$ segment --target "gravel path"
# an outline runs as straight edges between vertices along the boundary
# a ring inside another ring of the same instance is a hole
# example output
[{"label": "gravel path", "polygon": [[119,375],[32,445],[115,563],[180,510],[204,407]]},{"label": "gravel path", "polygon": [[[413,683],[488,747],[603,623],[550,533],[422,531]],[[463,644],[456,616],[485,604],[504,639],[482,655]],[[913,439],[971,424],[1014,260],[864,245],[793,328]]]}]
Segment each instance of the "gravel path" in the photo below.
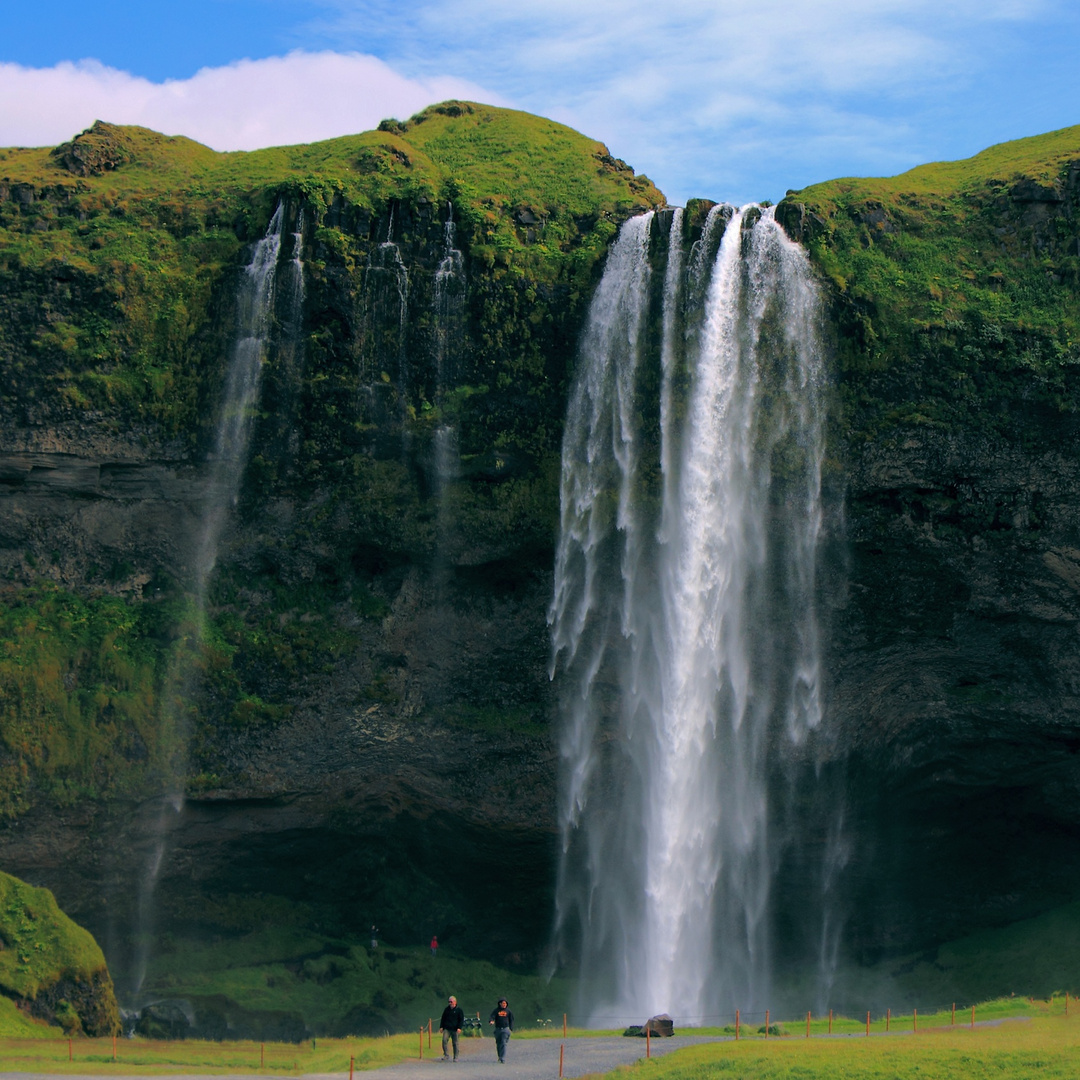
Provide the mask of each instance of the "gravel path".
[{"label": "gravel path", "polygon": [[[559,1048],[564,1045],[563,1077],[572,1078],[591,1073],[605,1073],[621,1065],[631,1064],[646,1055],[645,1039],[629,1037],[606,1036],[569,1038],[511,1039],[507,1049],[505,1065],[500,1065],[497,1060],[494,1038],[459,1040],[460,1055],[457,1063],[442,1061],[440,1053],[433,1047],[432,1059],[395,1065],[379,1070],[381,1080],[436,1080],[445,1072],[451,1080],[557,1080],[559,1073]],[[712,1041],[709,1037],[677,1036],[651,1039],[651,1054],[655,1056],[698,1043]]]}]

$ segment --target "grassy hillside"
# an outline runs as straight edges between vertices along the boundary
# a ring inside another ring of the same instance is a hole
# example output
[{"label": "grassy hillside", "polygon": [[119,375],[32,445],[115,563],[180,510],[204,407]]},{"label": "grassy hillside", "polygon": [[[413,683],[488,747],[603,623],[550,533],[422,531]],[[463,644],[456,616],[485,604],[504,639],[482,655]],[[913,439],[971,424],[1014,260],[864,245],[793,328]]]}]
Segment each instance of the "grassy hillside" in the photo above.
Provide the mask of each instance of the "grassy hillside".
[{"label": "grassy hillside", "polygon": [[815,260],[837,290],[835,307],[845,411],[843,429],[853,438],[873,438],[896,426],[912,424],[955,429],[966,426],[988,434],[1020,430],[1033,439],[1043,417],[1077,410],[1080,360],[1080,256],[1077,209],[1080,192],[1080,126],[996,146],[967,160],[926,165],[889,179],[838,179],[790,193],[780,211],[809,244]]},{"label": "grassy hillside", "polygon": [[[58,907],[51,891],[34,887],[0,871],[0,994],[15,1000],[34,1015],[51,1021],[69,1032],[104,1036],[119,1029],[119,1013],[103,955],[93,936],[70,920]],[[11,1034],[21,1034],[18,1020],[7,1005],[0,1013],[0,1029]]]}]

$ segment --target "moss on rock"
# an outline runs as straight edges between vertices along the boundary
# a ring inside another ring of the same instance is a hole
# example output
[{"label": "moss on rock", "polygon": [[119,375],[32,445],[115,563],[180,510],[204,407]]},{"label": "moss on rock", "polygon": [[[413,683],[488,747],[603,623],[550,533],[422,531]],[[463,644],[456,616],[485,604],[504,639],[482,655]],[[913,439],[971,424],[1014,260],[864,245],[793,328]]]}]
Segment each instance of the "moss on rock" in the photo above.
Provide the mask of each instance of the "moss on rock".
[{"label": "moss on rock", "polygon": [[51,891],[34,887],[12,876],[0,872],[0,991],[32,1016],[62,1027],[68,1033],[99,1037],[120,1032],[119,1011],[112,984],[101,949],[90,933],[77,925],[60,910]]}]

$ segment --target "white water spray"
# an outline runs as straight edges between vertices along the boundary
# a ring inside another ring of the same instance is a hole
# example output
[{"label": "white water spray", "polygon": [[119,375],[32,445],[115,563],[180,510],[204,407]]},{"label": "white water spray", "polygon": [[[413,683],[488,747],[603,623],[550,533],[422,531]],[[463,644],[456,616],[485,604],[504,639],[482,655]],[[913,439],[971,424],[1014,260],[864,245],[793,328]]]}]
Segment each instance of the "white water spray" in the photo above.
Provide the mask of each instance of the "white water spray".
[{"label": "white water spray", "polygon": [[814,598],[822,518],[823,364],[817,329],[818,301],[805,253],[785,236],[769,210],[716,208],[710,213],[699,241],[684,260],[681,211],[672,216],[664,278],[657,438],[642,419],[646,393],[650,215],[626,222],[615,244],[590,311],[566,422],[561,489],[562,512],[552,608],[553,670],[562,670],[564,713],[561,809],[564,849],[557,890],[559,945],[580,955],[584,992],[597,1023],[636,1022],[664,1010],[693,1025],[767,1003],[771,970],[770,887],[785,841],[769,817],[772,784],[787,752],[821,722],[819,639]]}]

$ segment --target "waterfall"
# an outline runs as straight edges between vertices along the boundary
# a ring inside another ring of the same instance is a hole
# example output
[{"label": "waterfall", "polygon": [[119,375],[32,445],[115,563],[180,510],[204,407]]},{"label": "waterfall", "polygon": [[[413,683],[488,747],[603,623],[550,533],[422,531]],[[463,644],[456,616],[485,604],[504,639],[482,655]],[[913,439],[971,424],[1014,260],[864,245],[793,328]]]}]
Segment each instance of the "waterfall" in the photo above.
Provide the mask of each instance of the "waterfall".
[{"label": "waterfall", "polygon": [[462,253],[455,247],[456,229],[453,217],[453,203],[447,202],[447,219],[444,226],[444,245],[443,256],[437,268],[434,278],[433,300],[434,314],[434,351],[436,371],[436,395],[440,396],[447,385],[454,384],[456,373],[453,369],[453,348],[464,310],[464,261]]},{"label": "waterfall", "polygon": [[253,246],[251,258],[241,274],[237,290],[237,331],[226,374],[204,494],[201,529],[194,545],[193,586],[195,607],[189,639],[180,643],[163,685],[161,721],[172,749],[163,779],[164,795],[151,812],[148,826],[149,852],[138,886],[136,900],[136,942],[130,999],[139,1004],[150,955],[150,940],[154,924],[154,898],[171,831],[183,809],[189,733],[187,714],[196,678],[190,649],[201,641],[205,621],[209,580],[217,560],[224,528],[239,496],[264,365],[270,343],[275,307],[279,308],[284,326],[298,331],[303,301],[302,210],[293,235],[293,258],[285,265],[290,276],[280,301],[276,304],[280,249],[285,232],[284,208],[279,202],[264,237]]},{"label": "waterfall", "polygon": [[[650,288],[650,236],[662,231],[650,213],[626,222],[617,238],[589,313],[566,419],[561,476],[561,518],[551,610],[552,675],[560,677],[564,715],[560,807],[563,849],[557,885],[556,946],[581,961],[583,992],[596,1022],[608,1027],[665,1011],[692,1025],[768,1005],[771,978],[770,885],[790,837],[776,822],[775,790],[789,758],[821,722],[820,647],[815,592],[822,520],[823,372],[818,298],[805,254],[777,225],[770,209],[714,207],[688,257],[684,256],[684,214],[676,210],[670,221],[662,291]],[[658,418],[650,417],[648,371],[659,360]],[[659,356],[648,331],[660,292]]]}]

